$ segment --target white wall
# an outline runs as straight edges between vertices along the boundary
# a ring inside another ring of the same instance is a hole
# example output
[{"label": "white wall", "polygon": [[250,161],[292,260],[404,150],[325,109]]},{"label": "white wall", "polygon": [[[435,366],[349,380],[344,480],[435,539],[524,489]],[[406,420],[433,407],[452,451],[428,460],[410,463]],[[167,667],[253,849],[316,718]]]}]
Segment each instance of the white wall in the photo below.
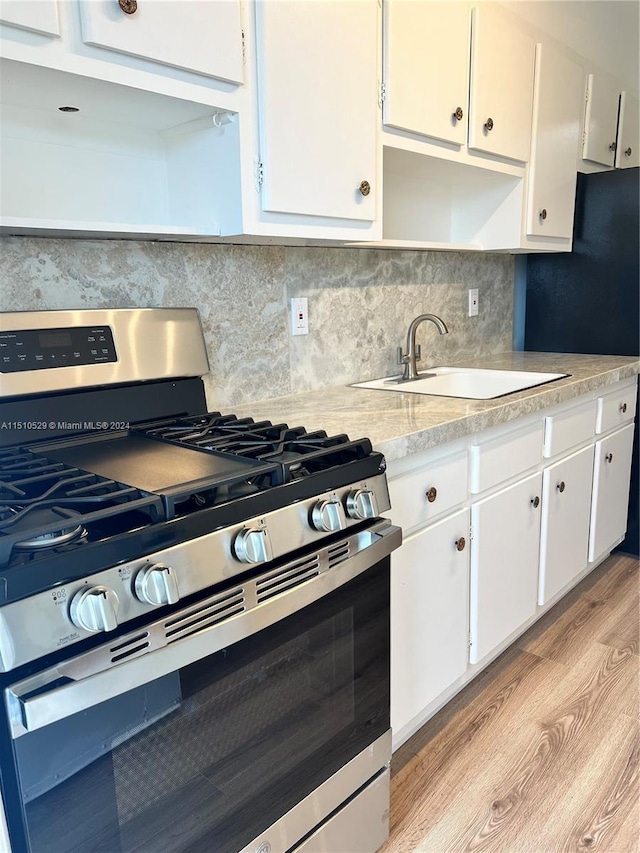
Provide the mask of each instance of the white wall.
[{"label": "white wall", "polygon": [[539,29],[564,43],[575,52],[616,77],[624,86],[638,90],[640,86],[640,2],[636,0],[505,0],[501,4]]}]

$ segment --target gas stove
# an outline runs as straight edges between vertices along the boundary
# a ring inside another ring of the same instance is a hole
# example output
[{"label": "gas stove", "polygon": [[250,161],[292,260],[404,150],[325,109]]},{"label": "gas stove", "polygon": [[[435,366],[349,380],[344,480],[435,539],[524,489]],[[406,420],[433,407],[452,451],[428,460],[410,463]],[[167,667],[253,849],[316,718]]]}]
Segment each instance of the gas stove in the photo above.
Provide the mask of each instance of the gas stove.
[{"label": "gas stove", "polygon": [[[0,634],[0,668],[3,672],[101,632],[112,631],[159,608],[175,605],[182,599],[371,519],[389,507],[383,455],[374,452],[368,439],[352,441],[345,435],[329,436],[325,432],[212,412],[137,420],[144,407],[125,417],[93,418],[89,399],[81,421],[53,420],[47,396],[36,398],[45,415],[29,422],[55,434],[38,440],[38,430],[28,430],[29,443],[0,449],[0,616],[4,630]],[[57,386],[66,373],[82,371],[74,379],[87,387],[84,393],[95,398],[93,369],[114,370],[114,361],[99,361],[77,367],[64,366],[44,369],[36,359],[39,347],[47,364],[47,343],[65,341],[63,331],[45,333],[41,347],[35,330],[0,332],[0,345],[6,340],[24,362],[26,375],[38,378],[41,393],[53,372]],[[116,346],[127,339],[120,331],[129,312],[110,312],[118,319],[113,330],[107,322],[87,323],[87,338],[92,328],[108,332],[111,359],[117,357]],[[24,628],[34,611],[43,615],[38,635]],[[152,381],[137,386],[141,402],[159,389]],[[4,415],[0,399],[0,422],[15,425],[10,413]],[[24,326],[30,318],[19,314],[13,325]],[[59,402],[67,396],[61,387],[53,398]],[[15,370],[6,377],[15,389]],[[146,340],[139,331],[138,349]],[[155,344],[162,326],[154,328]],[[56,311],[46,321],[56,322]],[[71,395],[77,402],[77,385]]]},{"label": "gas stove", "polygon": [[[208,361],[195,309],[16,313],[0,315],[0,673],[10,750],[0,751],[2,789],[14,853],[45,853],[57,814],[71,814],[80,791],[120,792],[112,817],[97,831],[82,815],[101,815],[102,806],[84,809],[72,836],[63,822],[55,831],[62,853],[83,849],[98,832],[104,850],[154,850],[153,827],[167,809],[157,811],[165,789],[172,791],[172,808],[185,794],[184,826],[190,826],[191,789],[208,792],[210,774],[241,778],[245,752],[263,765],[264,783],[242,787],[254,804],[264,799],[263,811],[238,821],[240,790],[215,810],[204,808],[187,841],[170,842],[167,852],[276,850],[265,831],[276,832],[288,850],[319,821],[316,808],[308,809],[301,791],[337,790],[372,785],[363,800],[383,816],[381,826],[372,828],[371,852],[385,839],[388,816],[389,553],[400,544],[400,531],[379,515],[390,508],[384,457],[367,440],[206,410],[203,380]],[[173,754],[165,716],[183,745],[175,754],[177,780],[148,786],[159,766],[143,771],[145,795],[131,789],[138,769],[162,753]],[[223,705],[229,689],[239,716],[250,712],[247,743],[225,728],[226,711],[191,720],[195,708]],[[287,730],[300,730],[300,744],[286,747],[272,768],[270,756]],[[269,774],[278,774],[282,768],[283,803],[270,803]],[[239,742],[233,759],[214,760],[218,743]],[[113,765],[107,789],[100,774],[105,751]],[[151,726],[163,748],[139,746]],[[261,733],[271,714],[276,722],[270,739]],[[199,742],[203,730],[213,739],[203,754]],[[118,774],[125,750],[127,775]],[[54,751],[41,767],[41,752]],[[233,790],[230,780],[214,790]],[[282,808],[296,817],[277,816]]]}]

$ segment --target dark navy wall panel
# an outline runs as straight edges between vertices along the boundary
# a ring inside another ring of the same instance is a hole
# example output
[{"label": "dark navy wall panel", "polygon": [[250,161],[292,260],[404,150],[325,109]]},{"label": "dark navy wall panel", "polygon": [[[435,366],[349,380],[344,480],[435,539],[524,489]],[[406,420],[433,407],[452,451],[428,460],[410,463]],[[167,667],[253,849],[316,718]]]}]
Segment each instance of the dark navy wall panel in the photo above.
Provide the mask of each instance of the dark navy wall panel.
[{"label": "dark navy wall panel", "polygon": [[[560,255],[529,255],[526,260],[526,303],[524,348],[528,351],[574,352],[637,356],[640,352],[640,170],[636,168],[578,176],[573,252]],[[639,554],[639,470],[638,424],[636,416],[636,441],[632,466],[631,498],[627,538],[621,547],[626,551]]]}]

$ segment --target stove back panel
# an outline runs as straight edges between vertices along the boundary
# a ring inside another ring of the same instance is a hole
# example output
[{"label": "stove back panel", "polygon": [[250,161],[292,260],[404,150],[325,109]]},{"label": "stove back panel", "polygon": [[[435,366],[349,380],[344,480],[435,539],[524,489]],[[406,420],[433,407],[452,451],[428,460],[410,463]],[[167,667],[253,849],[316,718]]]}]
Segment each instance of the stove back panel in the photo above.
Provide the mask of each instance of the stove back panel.
[{"label": "stove back panel", "polygon": [[36,442],[101,431],[95,424],[110,424],[137,423],[160,418],[170,418],[183,415],[197,415],[207,411],[203,381],[199,377],[71,392],[0,401],[0,448],[31,444]]}]

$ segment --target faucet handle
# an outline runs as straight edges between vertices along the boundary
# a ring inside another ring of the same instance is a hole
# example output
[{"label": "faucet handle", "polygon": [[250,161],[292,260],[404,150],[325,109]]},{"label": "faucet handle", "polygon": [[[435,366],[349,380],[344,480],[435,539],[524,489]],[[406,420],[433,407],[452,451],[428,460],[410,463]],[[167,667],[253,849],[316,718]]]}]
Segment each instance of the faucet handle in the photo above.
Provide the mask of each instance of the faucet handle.
[{"label": "faucet handle", "polygon": [[415,360],[420,362],[421,358],[421,347],[418,343],[415,346]]},{"label": "faucet handle", "polygon": [[407,363],[408,357],[407,355],[403,353],[403,349],[399,346],[397,349],[397,362],[399,365],[403,365]]}]

